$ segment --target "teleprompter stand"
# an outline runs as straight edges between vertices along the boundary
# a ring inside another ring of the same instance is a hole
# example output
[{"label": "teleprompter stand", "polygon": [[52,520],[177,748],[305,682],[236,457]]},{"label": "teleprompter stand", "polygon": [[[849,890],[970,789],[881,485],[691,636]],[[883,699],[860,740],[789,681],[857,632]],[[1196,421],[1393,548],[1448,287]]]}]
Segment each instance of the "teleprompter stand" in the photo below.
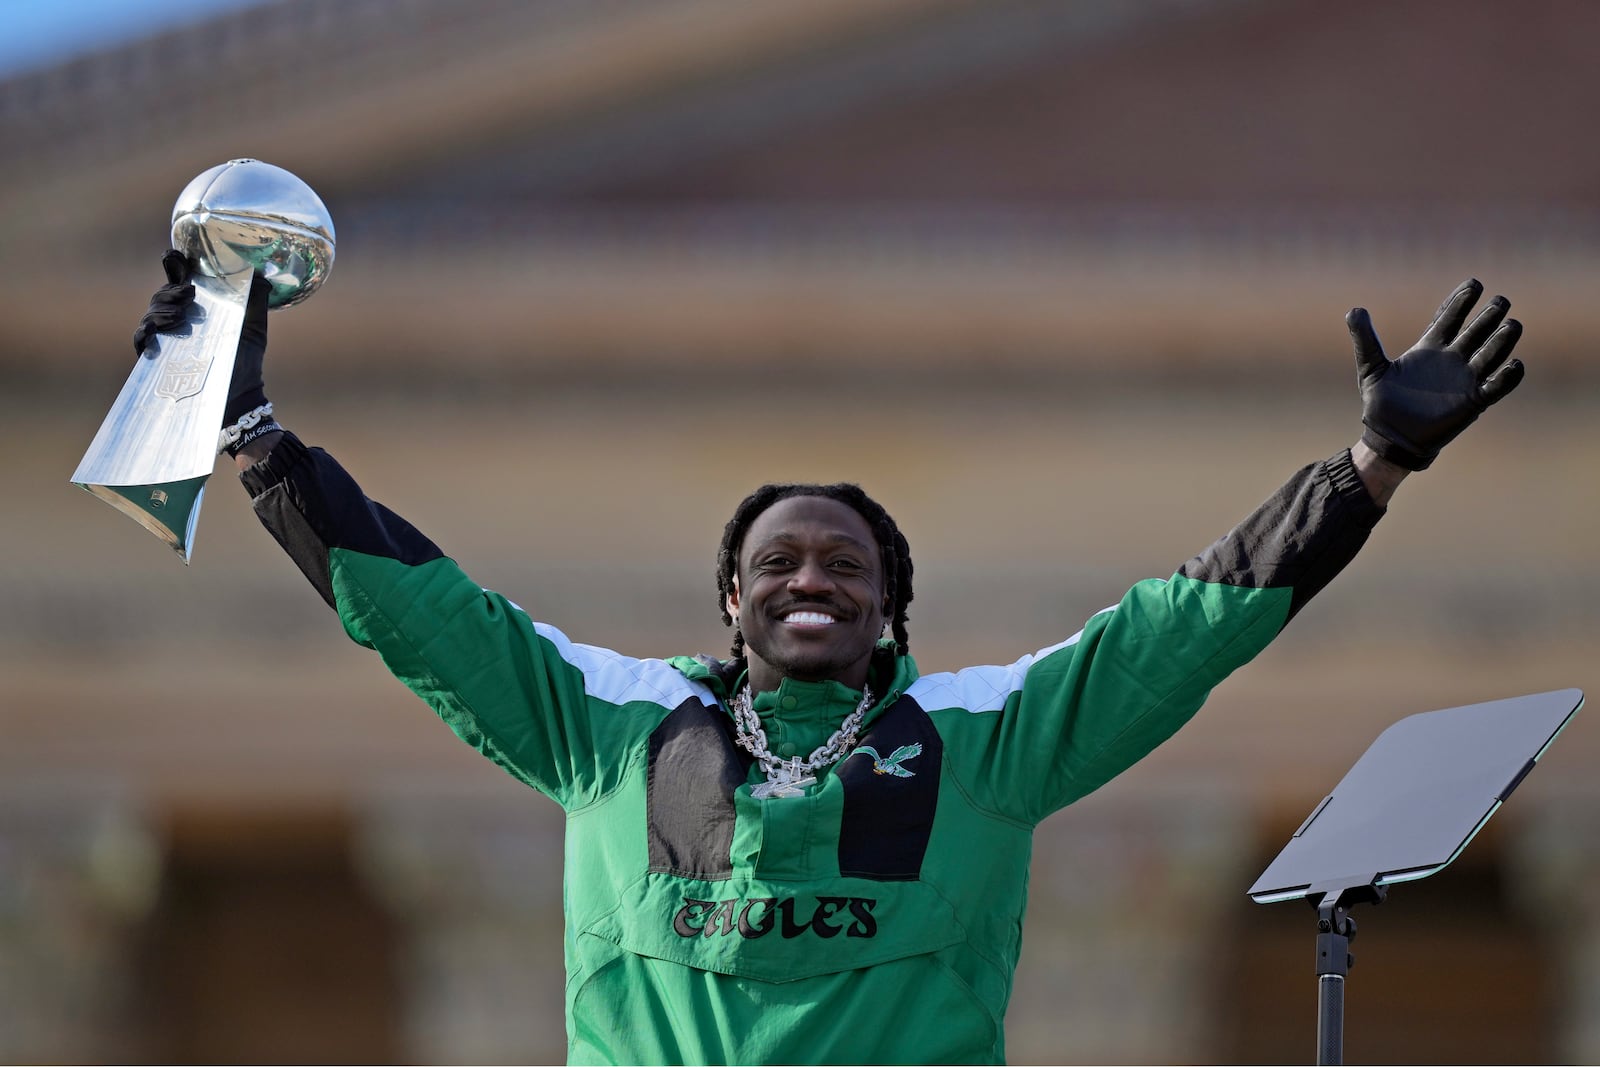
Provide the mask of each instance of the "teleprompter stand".
[{"label": "teleprompter stand", "polygon": [[1418,714],[1402,719],[1383,732],[1328,796],[1320,802],[1248,892],[1258,904],[1304,898],[1317,910],[1318,1064],[1343,1064],[1344,983],[1353,960],[1348,949],[1357,929],[1350,910],[1360,903],[1381,904],[1390,885],[1433,875],[1454,860],[1525,777],[1584,702],[1581,690],[1568,689]]},{"label": "teleprompter stand", "polygon": [[1317,939],[1318,1014],[1317,1019],[1317,1064],[1343,1064],[1344,982],[1355,960],[1348,947],[1356,934],[1356,922],[1348,913],[1358,903],[1380,904],[1386,896],[1387,886],[1370,884],[1336,889],[1315,888],[1305,897],[1318,912]]}]

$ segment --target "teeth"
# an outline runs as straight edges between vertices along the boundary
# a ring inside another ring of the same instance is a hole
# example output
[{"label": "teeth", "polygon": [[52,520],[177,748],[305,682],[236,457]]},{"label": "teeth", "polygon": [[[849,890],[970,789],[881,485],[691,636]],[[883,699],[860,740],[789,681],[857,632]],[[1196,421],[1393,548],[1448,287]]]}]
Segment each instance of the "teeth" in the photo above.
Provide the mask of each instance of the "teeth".
[{"label": "teeth", "polygon": [[831,616],[816,612],[791,612],[783,618],[785,622],[795,624],[830,624],[835,621]]}]

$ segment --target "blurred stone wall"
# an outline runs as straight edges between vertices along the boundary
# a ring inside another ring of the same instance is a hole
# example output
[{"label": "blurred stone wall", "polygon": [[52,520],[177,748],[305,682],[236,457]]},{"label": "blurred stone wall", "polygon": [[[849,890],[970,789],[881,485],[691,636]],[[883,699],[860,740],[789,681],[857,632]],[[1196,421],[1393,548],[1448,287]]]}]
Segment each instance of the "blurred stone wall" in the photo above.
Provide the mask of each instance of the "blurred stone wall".
[{"label": "blurred stone wall", "polygon": [[[1281,1062],[1308,1056],[1315,1019],[1309,911],[1247,903],[1243,892],[1332,783],[1389,722],[1416,711],[1589,683],[1600,622],[1589,555],[1598,537],[1594,158],[1581,129],[1592,7],[1557,0],[1520,7],[1514,33],[1493,5],[1127,4],[1102,19],[1079,5],[902,0],[868,4],[285,3],[0,87],[1,219],[0,366],[0,679],[0,1061],[281,1061],[341,1048],[314,1021],[333,1008],[374,1041],[349,1059],[518,1063],[561,1059],[560,813],[461,745],[342,632],[218,468],[189,566],[67,480],[126,374],[128,337],[154,284],[168,201],[192,174],[231,155],[261,155],[310,179],[335,211],[341,257],[325,293],[273,322],[269,382],[283,418],[490,585],[582,640],[640,655],[723,650],[711,569],[723,521],[764,480],[859,480],[908,532],[919,568],[911,645],[925,671],[1009,660],[1065,637],[1137,579],[1170,575],[1301,465],[1351,443],[1360,427],[1343,312],[1360,302],[1398,350],[1459,278],[1477,273],[1526,320],[1527,384],[1403,490],[1364,554],[1178,736],[1123,778],[1043,824],[1009,1034],[1014,1062]],[[1585,712],[1455,869],[1395,893],[1364,925],[1350,988],[1350,1058],[1482,1062],[1600,1059],[1600,955],[1580,895],[1600,850]],[[223,57],[239,88],[179,93]],[[369,930],[358,946],[317,932]],[[1494,974],[1466,996],[1462,973]]]}]

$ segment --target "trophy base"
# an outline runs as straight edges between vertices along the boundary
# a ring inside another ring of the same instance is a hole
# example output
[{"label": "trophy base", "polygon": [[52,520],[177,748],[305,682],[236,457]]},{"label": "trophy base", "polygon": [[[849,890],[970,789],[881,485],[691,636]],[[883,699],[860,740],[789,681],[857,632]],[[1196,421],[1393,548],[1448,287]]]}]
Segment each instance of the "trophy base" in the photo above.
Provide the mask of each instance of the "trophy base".
[{"label": "trophy base", "polygon": [[119,486],[93,484],[78,482],[74,483],[133,519],[172,548],[187,566],[192,551],[194,535],[203,495],[204,485],[209,475],[178,481],[143,485]]}]

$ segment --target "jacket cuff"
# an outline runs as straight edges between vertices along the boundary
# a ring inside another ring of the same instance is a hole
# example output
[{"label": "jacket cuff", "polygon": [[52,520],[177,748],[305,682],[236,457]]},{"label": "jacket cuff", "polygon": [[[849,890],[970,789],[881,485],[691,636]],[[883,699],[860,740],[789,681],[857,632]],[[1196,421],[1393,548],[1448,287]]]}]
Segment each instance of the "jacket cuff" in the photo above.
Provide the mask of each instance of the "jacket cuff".
[{"label": "jacket cuff", "polygon": [[295,469],[308,459],[309,449],[293,434],[286,430],[268,455],[239,473],[240,481],[253,499],[274,486],[283,483]]},{"label": "jacket cuff", "polygon": [[1329,458],[1324,465],[1328,477],[1337,497],[1360,519],[1364,520],[1370,530],[1386,513],[1387,509],[1375,503],[1355,467],[1350,449],[1346,448]]}]

